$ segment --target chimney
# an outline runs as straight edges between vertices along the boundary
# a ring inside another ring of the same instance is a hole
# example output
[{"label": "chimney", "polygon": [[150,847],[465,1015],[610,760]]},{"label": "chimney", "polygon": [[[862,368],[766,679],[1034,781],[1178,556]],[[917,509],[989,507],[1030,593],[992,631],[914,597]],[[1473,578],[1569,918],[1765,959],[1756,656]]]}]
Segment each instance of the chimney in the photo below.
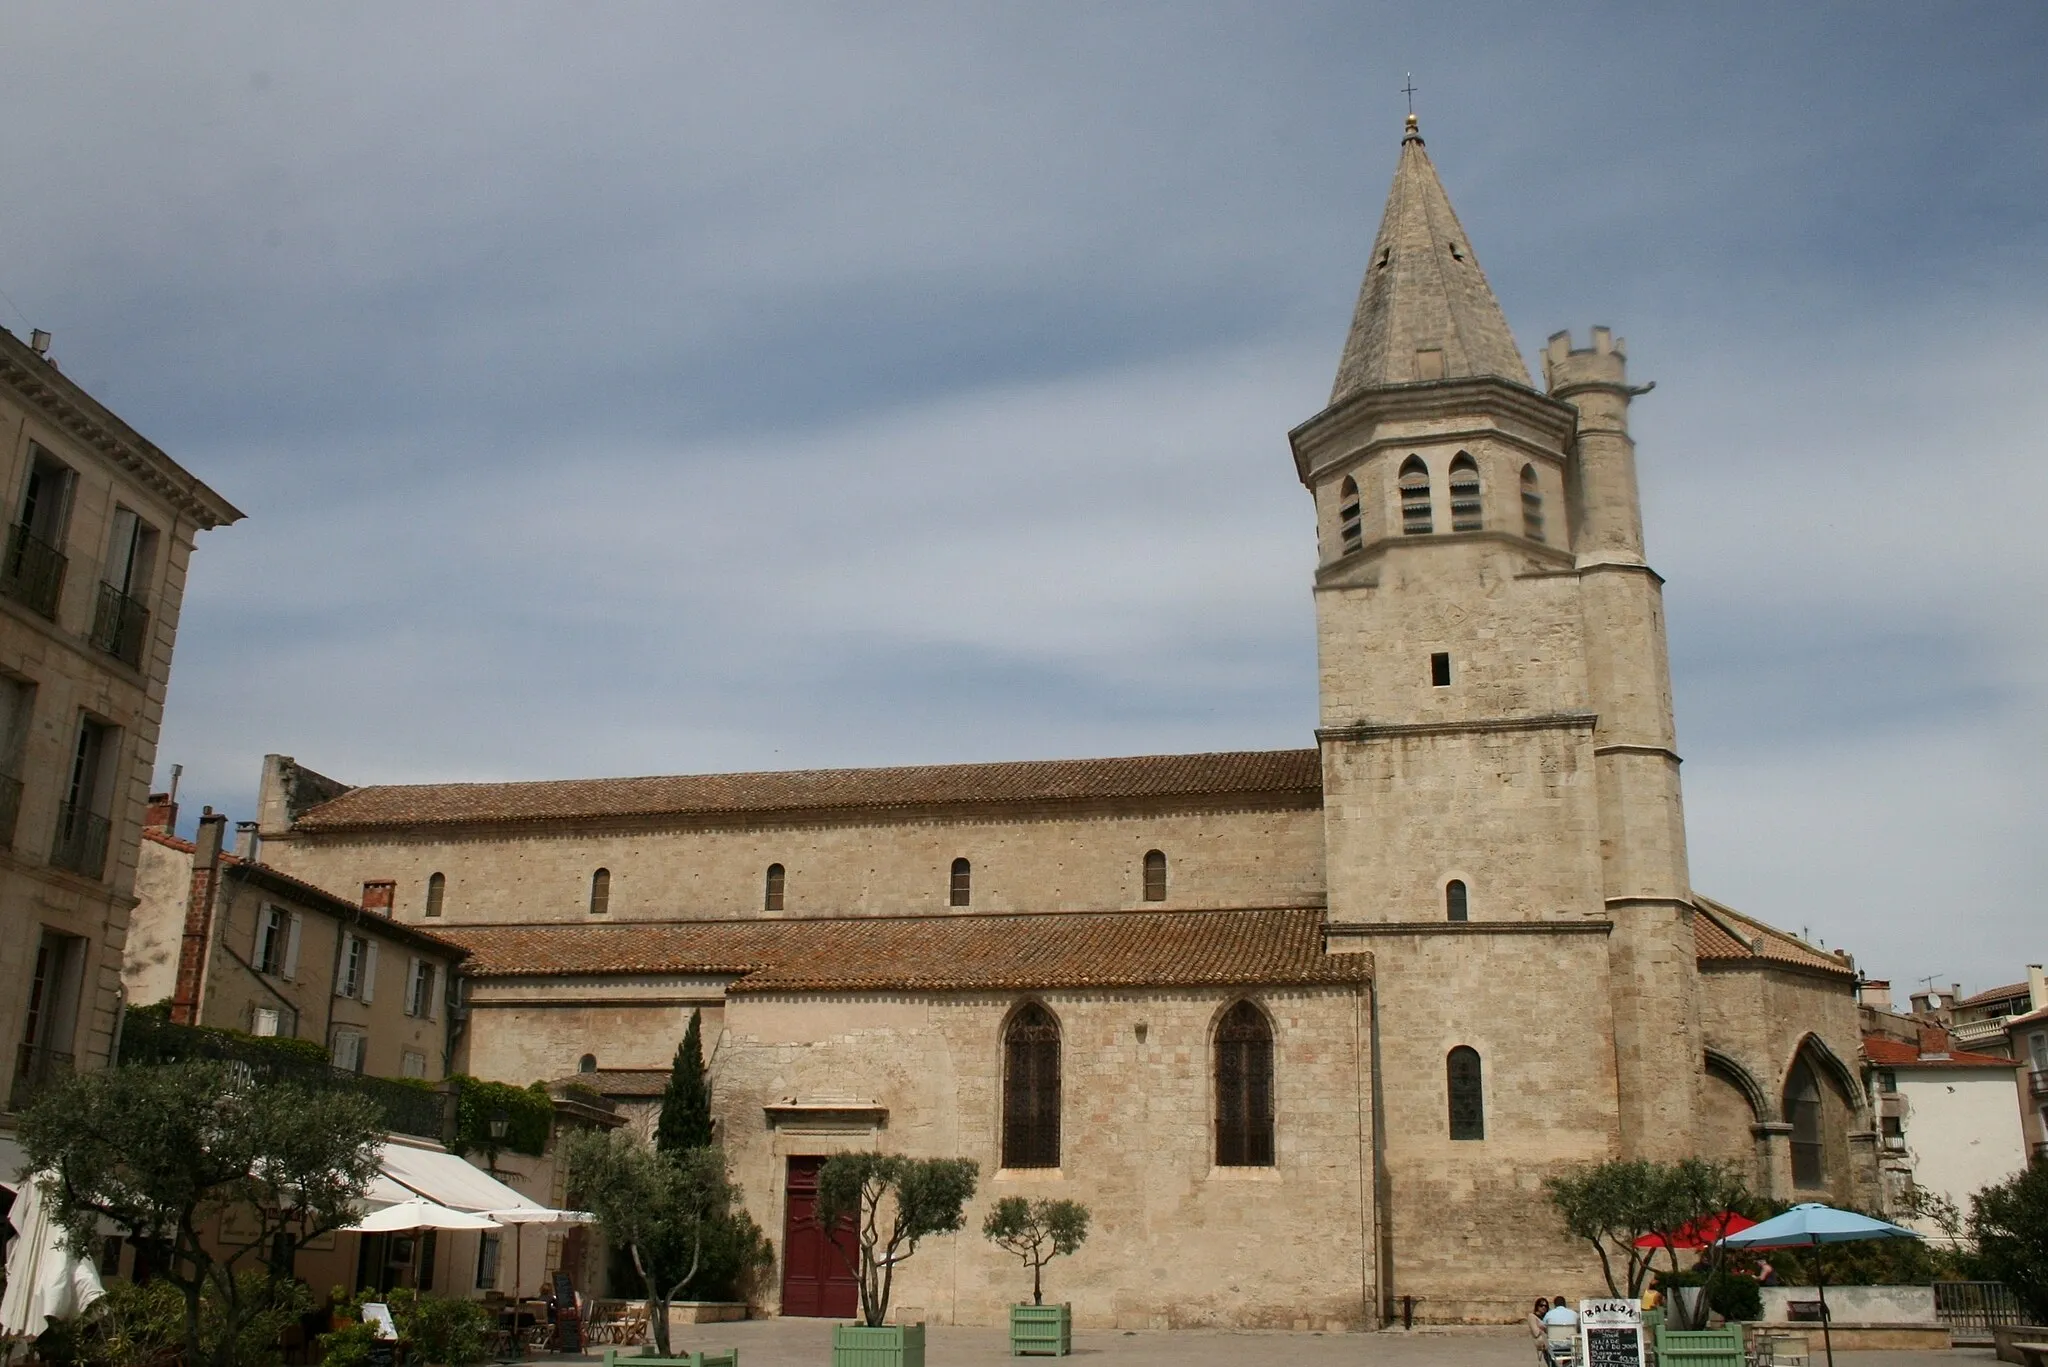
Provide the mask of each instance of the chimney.
[{"label": "chimney", "polygon": [[2048,1009],[2048,975],[2041,964],[2029,964],[2027,968],[2028,987],[2030,1000],[2029,1008],[2030,1012]]},{"label": "chimney", "polygon": [[168,793],[153,793],[148,796],[144,824],[144,831],[170,835],[175,833],[178,807],[174,797]]},{"label": "chimney", "polygon": [[371,880],[363,882],[362,905],[365,911],[388,918],[392,916],[395,893],[395,882],[391,880]]},{"label": "chimney", "polygon": [[259,823],[255,821],[242,821],[236,823],[235,854],[241,861],[253,863],[257,861],[260,845],[258,833]]},{"label": "chimney", "polygon": [[52,336],[49,331],[42,329],[31,329],[31,349],[39,356],[47,360],[52,343]]},{"label": "chimney", "polygon": [[1922,1059],[1946,1058],[1950,1056],[1950,1039],[1948,1030],[1939,1024],[1922,1023],[1919,1028],[1918,1051]]},{"label": "chimney", "polygon": [[205,976],[213,926],[213,917],[220,855],[226,817],[205,806],[198,824],[171,1014],[173,1022],[189,1025],[200,1024]]},{"label": "chimney", "polygon": [[1879,1011],[1890,1012],[1892,1008],[1888,980],[1867,979],[1858,985],[1859,1005]]}]

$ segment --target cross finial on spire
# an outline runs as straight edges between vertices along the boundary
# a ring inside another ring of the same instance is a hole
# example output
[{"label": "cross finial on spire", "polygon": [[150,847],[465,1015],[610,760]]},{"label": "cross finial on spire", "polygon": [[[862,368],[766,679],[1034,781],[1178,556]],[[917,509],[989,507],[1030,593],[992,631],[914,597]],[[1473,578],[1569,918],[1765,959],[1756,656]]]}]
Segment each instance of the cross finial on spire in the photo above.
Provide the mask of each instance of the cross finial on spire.
[{"label": "cross finial on spire", "polygon": [[1412,71],[1406,75],[1406,83],[1402,89],[1407,98],[1407,112],[1411,117],[1414,113],[1413,96],[1416,91],[1412,81]]}]

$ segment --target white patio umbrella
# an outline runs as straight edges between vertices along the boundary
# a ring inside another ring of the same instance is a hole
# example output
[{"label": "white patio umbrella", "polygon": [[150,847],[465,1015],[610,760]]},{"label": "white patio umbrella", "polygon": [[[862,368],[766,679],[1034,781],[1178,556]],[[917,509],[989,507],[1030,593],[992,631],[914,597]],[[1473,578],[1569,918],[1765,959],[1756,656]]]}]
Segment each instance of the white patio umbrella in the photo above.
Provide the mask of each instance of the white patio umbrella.
[{"label": "white patio umbrella", "polygon": [[6,1258],[7,1291],[0,1301],[0,1335],[32,1338],[44,1333],[52,1319],[67,1319],[86,1309],[105,1294],[97,1270],[90,1261],[76,1257],[64,1244],[62,1228],[48,1215],[38,1181],[23,1179],[7,1221],[19,1232]]},{"label": "white patio umbrella", "polygon": [[523,1242],[521,1225],[583,1224],[594,1223],[596,1219],[593,1213],[544,1207],[533,1205],[511,1207],[486,1211],[485,1215],[502,1225],[511,1226],[515,1249],[515,1261],[514,1296],[523,1294]]},{"label": "white patio umbrella", "polygon": [[1779,1215],[1719,1240],[1724,1247],[1748,1249],[1814,1247],[1816,1279],[1820,1300],[1824,1339],[1829,1365],[1833,1367],[1831,1324],[1825,1298],[1825,1276],[1819,1252],[1821,1244],[1897,1238],[1920,1239],[1922,1235],[1898,1225],[1818,1203],[1802,1203]]},{"label": "white patio umbrella", "polygon": [[405,1232],[422,1229],[475,1230],[499,1228],[500,1222],[486,1215],[456,1210],[418,1196],[372,1211],[345,1228],[348,1232],[367,1233]]}]

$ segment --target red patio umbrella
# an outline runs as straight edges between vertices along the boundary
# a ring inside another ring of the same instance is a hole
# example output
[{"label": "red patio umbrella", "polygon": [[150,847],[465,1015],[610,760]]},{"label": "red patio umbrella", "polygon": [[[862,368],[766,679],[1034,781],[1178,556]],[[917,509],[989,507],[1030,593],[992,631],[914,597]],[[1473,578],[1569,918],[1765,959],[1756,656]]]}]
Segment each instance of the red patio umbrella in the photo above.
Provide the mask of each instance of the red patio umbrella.
[{"label": "red patio umbrella", "polygon": [[1724,1211],[1690,1222],[1673,1231],[1645,1234],[1634,1241],[1634,1247],[1646,1249],[1667,1248],[1676,1251],[1688,1251],[1706,1248],[1730,1235],[1753,1227],[1756,1222],[1732,1210]]}]

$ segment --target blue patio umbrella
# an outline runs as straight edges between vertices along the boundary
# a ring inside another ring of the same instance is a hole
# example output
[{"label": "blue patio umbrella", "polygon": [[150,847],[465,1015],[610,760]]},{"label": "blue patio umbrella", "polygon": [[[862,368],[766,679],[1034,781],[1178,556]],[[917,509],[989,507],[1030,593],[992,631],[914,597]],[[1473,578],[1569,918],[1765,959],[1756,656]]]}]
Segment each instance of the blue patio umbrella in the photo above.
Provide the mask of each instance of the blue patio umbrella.
[{"label": "blue patio umbrella", "polygon": [[1814,1246],[1816,1281],[1820,1297],[1823,1331],[1829,1366],[1833,1367],[1830,1316],[1826,1305],[1824,1272],[1818,1250],[1823,1244],[1897,1238],[1918,1239],[1923,1236],[1899,1225],[1819,1203],[1803,1203],[1782,1214],[1720,1239],[1722,1247],[1755,1250]]}]

